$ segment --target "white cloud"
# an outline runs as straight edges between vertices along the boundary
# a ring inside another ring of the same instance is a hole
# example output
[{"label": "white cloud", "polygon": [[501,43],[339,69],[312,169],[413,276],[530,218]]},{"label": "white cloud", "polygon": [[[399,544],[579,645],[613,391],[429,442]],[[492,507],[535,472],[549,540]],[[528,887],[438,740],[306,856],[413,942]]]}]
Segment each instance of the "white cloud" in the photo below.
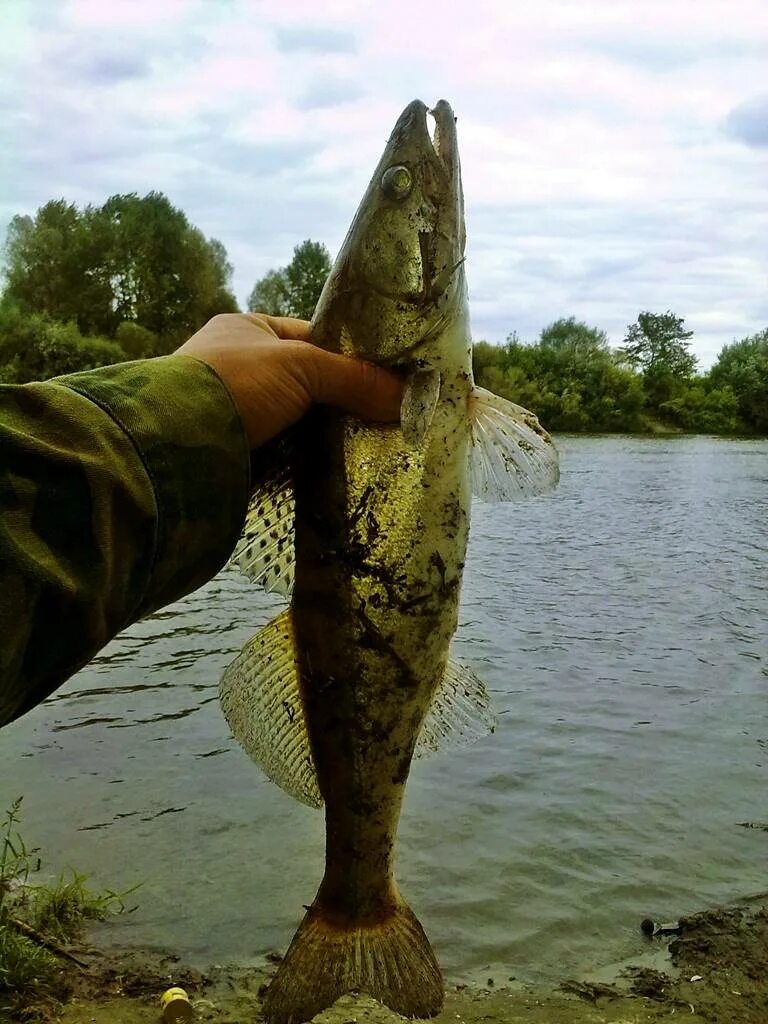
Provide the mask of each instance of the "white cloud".
[{"label": "white cloud", "polygon": [[236,292],[243,301],[256,277],[289,259],[292,247],[308,236],[338,246],[399,110],[417,94],[429,102],[446,95],[458,113],[467,207],[472,311],[476,334],[500,341],[514,329],[528,339],[558,316],[574,315],[604,328],[615,344],[641,309],[674,309],[696,331],[695,346],[706,366],[724,343],[768,323],[768,276],[764,253],[768,211],[765,138],[766,97],[754,85],[763,80],[768,37],[765,0],[644,0],[546,0],[527,5],[485,0],[449,8],[435,0],[360,3],[356,0],[72,0],[68,4],[41,2],[0,6],[0,231],[14,213],[29,212],[52,196],[97,204],[116,191],[163,190],[207,233],[223,240],[236,266]]}]

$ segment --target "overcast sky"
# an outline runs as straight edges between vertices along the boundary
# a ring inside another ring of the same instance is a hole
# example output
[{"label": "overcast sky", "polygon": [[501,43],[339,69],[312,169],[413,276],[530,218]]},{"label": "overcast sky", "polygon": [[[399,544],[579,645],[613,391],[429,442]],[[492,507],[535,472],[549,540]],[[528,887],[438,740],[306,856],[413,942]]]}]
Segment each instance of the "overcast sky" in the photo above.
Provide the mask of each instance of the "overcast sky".
[{"label": "overcast sky", "polygon": [[641,310],[677,312],[695,332],[694,347],[705,367],[729,340],[768,327],[768,2],[764,0],[442,0],[280,0],[0,0],[0,232],[15,213],[32,213],[50,197],[97,204],[116,192],[161,190],[206,233],[223,241],[235,266],[234,287],[240,304],[265,270],[288,262],[294,246],[309,236],[337,250],[397,115],[409,100],[448,98],[457,113],[467,211],[470,300],[475,338],[502,341],[514,329],[527,341],[555,318],[572,315],[605,329],[615,345]]}]

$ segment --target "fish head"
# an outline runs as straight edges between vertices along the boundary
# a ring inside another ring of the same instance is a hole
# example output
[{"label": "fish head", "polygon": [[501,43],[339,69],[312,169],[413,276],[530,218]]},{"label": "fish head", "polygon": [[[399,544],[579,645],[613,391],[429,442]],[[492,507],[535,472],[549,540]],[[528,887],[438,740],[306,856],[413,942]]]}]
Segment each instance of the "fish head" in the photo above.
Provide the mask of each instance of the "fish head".
[{"label": "fish head", "polygon": [[[396,368],[408,369],[440,362],[438,344],[446,326],[466,308],[464,268],[465,226],[455,118],[449,103],[441,99],[430,112],[421,100],[412,101],[399,116],[372,179],[358,209],[321,296],[313,320],[313,341],[321,346]],[[428,116],[434,118],[434,133],[430,135]]]}]

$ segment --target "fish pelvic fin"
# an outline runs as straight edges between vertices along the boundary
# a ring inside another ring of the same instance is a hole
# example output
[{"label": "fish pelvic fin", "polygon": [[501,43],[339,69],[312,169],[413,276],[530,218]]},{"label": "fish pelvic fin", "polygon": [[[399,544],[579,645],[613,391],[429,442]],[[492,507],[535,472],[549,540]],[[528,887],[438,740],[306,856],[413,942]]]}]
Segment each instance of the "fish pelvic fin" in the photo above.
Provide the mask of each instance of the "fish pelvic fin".
[{"label": "fish pelvic fin", "polygon": [[265,1024],[297,1024],[308,1021],[348,992],[364,992],[403,1016],[421,1018],[433,1017],[442,1009],[444,994],[442,975],[423,928],[409,907],[398,897],[398,903],[387,916],[377,921],[340,924],[324,911],[317,901],[307,912],[266,994],[263,1006]]},{"label": "fish pelvic fin", "polygon": [[219,693],[221,708],[234,737],[252,759],[259,764],[270,779],[298,801],[317,808],[322,804],[304,710],[292,618],[289,608],[274,619],[245,645],[235,660],[226,668],[220,683]]}]

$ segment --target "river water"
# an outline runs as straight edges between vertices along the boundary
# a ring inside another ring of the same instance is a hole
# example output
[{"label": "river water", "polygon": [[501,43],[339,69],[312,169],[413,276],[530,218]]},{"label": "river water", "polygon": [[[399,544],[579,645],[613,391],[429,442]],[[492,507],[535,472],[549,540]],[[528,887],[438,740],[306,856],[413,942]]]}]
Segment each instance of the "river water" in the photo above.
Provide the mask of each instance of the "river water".
[{"label": "river water", "polygon": [[[456,649],[491,688],[500,723],[496,734],[464,750],[436,755],[415,765],[408,784],[397,859],[400,886],[425,925],[450,980],[487,976],[538,980],[589,969],[640,953],[644,945],[637,926],[644,916],[668,918],[768,888],[768,834],[737,823],[768,821],[768,441],[702,438],[561,437],[562,486],[553,497],[503,507],[476,504]],[[0,733],[0,809],[24,793],[24,833],[43,850],[45,867],[54,872],[71,865],[90,874],[95,885],[119,888],[142,882],[135,913],[116,919],[108,935],[117,942],[168,946],[197,961],[247,960],[285,947],[323,872],[323,815],[296,804],[266,780],[231,739],[216,700],[219,674],[240,646],[280,606],[226,571],[203,589],[127,631],[45,704]]]}]

